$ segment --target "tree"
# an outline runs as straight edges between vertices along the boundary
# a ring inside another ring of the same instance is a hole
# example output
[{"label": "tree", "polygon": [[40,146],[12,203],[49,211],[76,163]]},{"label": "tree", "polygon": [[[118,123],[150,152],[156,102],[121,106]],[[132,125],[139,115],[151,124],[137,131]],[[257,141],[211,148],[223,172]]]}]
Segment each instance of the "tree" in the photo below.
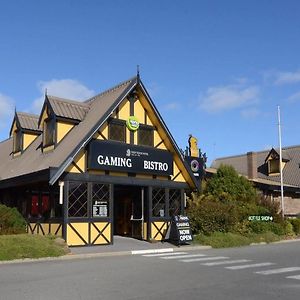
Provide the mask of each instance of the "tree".
[{"label": "tree", "polygon": [[204,194],[213,196],[214,198],[224,202],[231,201],[256,202],[257,198],[256,190],[248,180],[244,177],[239,175],[233,167],[225,165],[221,165],[218,169],[216,174],[209,180],[204,191]]}]

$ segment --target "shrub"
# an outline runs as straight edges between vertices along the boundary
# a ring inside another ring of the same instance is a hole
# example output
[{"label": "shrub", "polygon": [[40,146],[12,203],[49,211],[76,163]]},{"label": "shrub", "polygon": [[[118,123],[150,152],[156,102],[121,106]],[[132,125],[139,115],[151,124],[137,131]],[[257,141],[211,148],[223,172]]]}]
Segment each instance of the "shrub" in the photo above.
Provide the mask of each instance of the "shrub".
[{"label": "shrub", "polygon": [[202,197],[194,202],[190,202],[187,212],[190,219],[191,225],[193,232],[198,233],[200,232],[206,234],[217,231],[223,232],[227,232],[236,225],[239,221],[239,214],[237,206],[233,204],[225,204],[219,201],[213,199],[213,198],[209,196],[207,197]]},{"label": "shrub", "polygon": [[289,221],[291,224],[293,228],[294,233],[297,235],[299,235],[300,233],[300,219],[298,218],[296,219],[290,219]]},{"label": "shrub", "polygon": [[4,205],[0,204],[0,235],[10,234],[14,234],[25,233],[26,231],[26,221],[18,211],[16,208],[11,208]]}]

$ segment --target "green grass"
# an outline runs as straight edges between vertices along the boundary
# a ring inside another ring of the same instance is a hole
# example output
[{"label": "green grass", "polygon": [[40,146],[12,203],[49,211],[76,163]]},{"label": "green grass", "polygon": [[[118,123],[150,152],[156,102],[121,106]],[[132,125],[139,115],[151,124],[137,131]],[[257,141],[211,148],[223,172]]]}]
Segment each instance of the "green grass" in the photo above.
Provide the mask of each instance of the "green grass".
[{"label": "green grass", "polygon": [[250,234],[246,236],[234,233],[229,233],[215,232],[209,235],[200,234],[194,236],[194,243],[199,244],[212,246],[214,248],[219,248],[238,247],[245,246],[249,245],[253,243],[259,243],[264,242],[268,243],[273,242],[280,240],[280,237],[271,232],[268,232],[260,234]]},{"label": "green grass", "polygon": [[59,256],[66,254],[67,250],[65,243],[55,237],[47,236],[34,235],[24,234],[20,234],[16,235],[0,235],[0,260],[10,260],[28,258],[54,257]]}]

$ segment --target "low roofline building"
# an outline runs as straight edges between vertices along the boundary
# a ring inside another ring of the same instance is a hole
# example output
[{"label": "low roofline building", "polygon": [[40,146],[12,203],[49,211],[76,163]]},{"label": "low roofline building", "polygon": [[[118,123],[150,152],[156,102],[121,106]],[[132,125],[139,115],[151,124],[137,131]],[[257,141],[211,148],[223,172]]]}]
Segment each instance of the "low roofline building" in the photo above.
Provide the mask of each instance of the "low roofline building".
[{"label": "low roofline building", "polygon": [[[254,186],[261,192],[263,196],[271,199],[271,200],[280,202],[280,193],[281,189],[280,176],[280,165],[279,150],[272,148],[273,149],[255,152],[249,152],[244,154],[233,156],[218,158],[213,161],[210,168],[205,169],[208,175],[215,173],[218,167],[222,165],[230,165],[241,175],[245,176],[249,181],[253,182]],[[300,145],[295,146],[285,147],[282,150],[282,164],[284,192],[284,212],[286,216],[296,216],[300,215]]]}]

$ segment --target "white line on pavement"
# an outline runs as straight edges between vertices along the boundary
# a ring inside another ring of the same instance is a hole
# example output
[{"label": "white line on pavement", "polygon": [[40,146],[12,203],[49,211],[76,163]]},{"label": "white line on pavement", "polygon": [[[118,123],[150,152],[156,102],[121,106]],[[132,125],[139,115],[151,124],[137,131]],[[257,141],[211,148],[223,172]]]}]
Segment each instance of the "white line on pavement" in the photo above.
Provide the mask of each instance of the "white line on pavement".
[{"label": "white line on pavement", "polygon": [[169,256],[159,257],[162,259],[172,259],[185,258],[198,257],[202,257],[207,255],[201,254],[190,254],[192,255],[187,255],[173,256]]},{"label": "white line on pavement", "polygon": [[180,260],[182,262],[194,262],[205,261],[216,260],[227,259],[230,257],[217,256],[215,257],[205,257],[192,259],[188,259]]},{"label": "white line on pavement", "polygon": [[289,276],[285,278],[291,279],[295,279],[300,280],[300,275],[297,275],[293,276]]},{"label": "white line on pavement", "polygon": [[261,267],[273,265],[276,263],[265,262],[267,263],[261,263],[251,264],[235,266],[225,267],[226,269],[237,270],[249,268]]},{"label": "white line on pavement", "polygon": [[175,250],[172,248],[163,248],[161,249],[155,249],[139,250],[132,250],[131,253],[133,255],[142,254],[159,253],[173,252]]},{"label": "white line on pavement", "polygon": [[170,256],[174,256],[183,254],[187,254],[187,252],[175,252],[171,253],[165,253],[151,254],[141,255],[145,257],[150,257],[163,256],[167,255]]},{"label": "white line on pavement", "polygon": [[300,269],[300,267],[291,267],[287,268],[284,268],[274,269],[262,271],[255,272],[255,273],[265,275],[277,274],[290,272],[299,271]]},{"label": "white line on pavement", "polygon": [[240,259],[240,260],[223,261],[212,262],[204,263],[201,265],[210,266],[215,266],[229,264],[234,264],[241,263],[250,262],[251,260],[244,259]]}]

